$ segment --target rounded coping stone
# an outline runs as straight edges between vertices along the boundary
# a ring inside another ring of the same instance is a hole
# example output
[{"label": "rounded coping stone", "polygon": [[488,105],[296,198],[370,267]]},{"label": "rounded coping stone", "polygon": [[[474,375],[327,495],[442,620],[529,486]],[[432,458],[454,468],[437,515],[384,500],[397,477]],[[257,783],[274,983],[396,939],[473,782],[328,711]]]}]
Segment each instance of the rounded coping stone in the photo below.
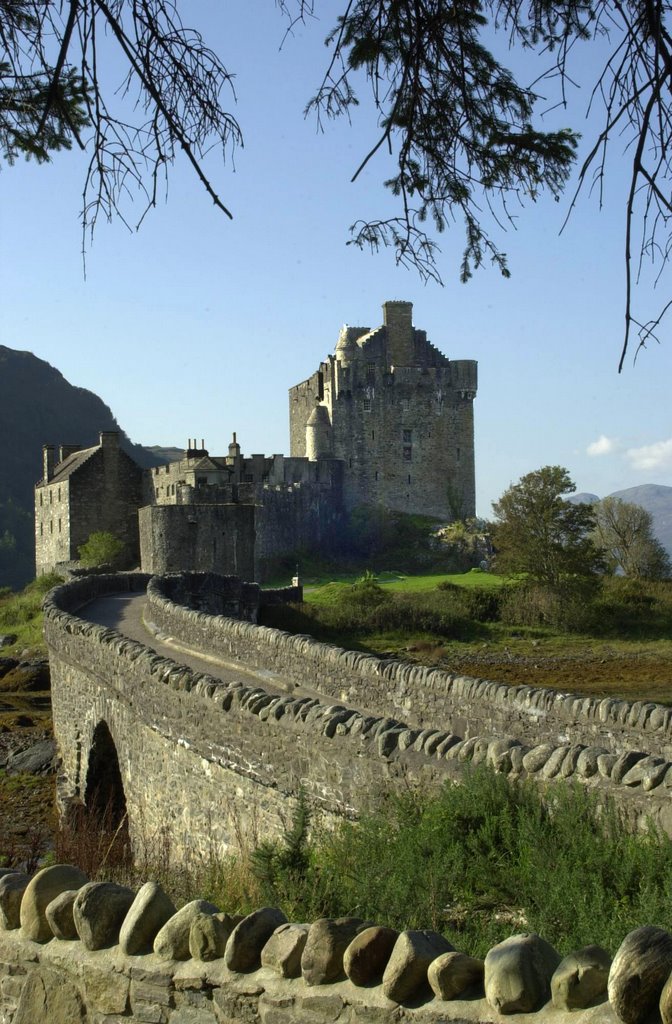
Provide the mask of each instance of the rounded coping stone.
[{"label": "rounded coping stone", "polygon": [[441,954],[430,963],[427,974],[429,983],[435,996],[442,1000],[452,1000],[469,988],[475,985],[482,985],[484,974],[484,961],[467,955],[461,952],[454,951]]},{"label": "rounded coping stone", "polygon": [[608,977],[612,961],[609,953],[603,947],[592,945],[565,956],[551,978],[551,996],[554,1007],[561,1010],[570,1010],[586,1008],[606,997]]},{"label": "rounded coping stone", "polygon": [[285,915],[280,909],[266,907],[249,914],[234,927],[227,941],[224,956],[226,966],[232,971],[243,972],[257,969],[260,964],[261,951],[278,926],[288,923]]},{"label": "rounded coping stone", "polygon": [[231,915],[224,913],[199,914],[192,923],[189,936],[189,948],[191,957],[201,962],[209,962],[223,957],[227,941],[234,927],[243,919],[243,915]]},{"label": "rounded coping stone", "polygon": [[54,865],[43,869],[34,876],[26,888],[21,902],[20,917],[21,929],[25,938],[41,943],[49,941],[53,935],[46,917],[46,906],[63,891],[77,889],[88,883],[88,877],[78,868],[68,865]]},{"label": "rounded coping stone", "polygon": [[451,943],[440,934],[429,930],[408,930],[400,933],[396,941],[383,974],[382,986],[384,994],[399,1004],[411,998],[421,986],[427,983],[427,973],[431,962],[443,953],[455,951]]},{"label": "rounded coping stone", "polygon": [[627,935],[616,953],[609,973],[608,984],[609,999],[615,1012],[624,1024],[642,1024],[651,1009],[659,1002],[665,985],[672,970],[672,935],[663,929],[648,925],[634,930]]},{"label": "rounded coping stone", "polygon": [[524,933],[509,937],[489,950],[486,956],[484,980],[486,1000],[493,1009],[503,1014],[536,1012],[550,997],[550,980],[562,958],[548,942],[535,933]]},{"label": "rounded coping stone", "polygon": [[5,930],[13,930],[20,927],[20,908],[24,893],[30,881],[30,877],[22,872],[3,869],[3,873],[0,877],[0,927]]},{"label": "rounded coping stone", "polygon": [[60,894],[48,904],[45,911],[47,920],[54,936],[60,940],[74,940],[78,938],[77,930],[74,919],[73,908],[79,890],[66,890]]},{"label": "rounded coping stone", "polygon": [[74,923],[81,941],[88,950],[98,950],[117,943],[121,926],[135,898],[135,893],[132,889],[110,882],[89,882],[78,891],[74,902],[73,911]]},{"label": "rounded coping stone", "polygon": [[301,959],[308,935],[309,924],[287,923],[277,927],[262,949],[261,954],[261,966],[272,970],[282,978],[297,978],[301,976]]},{"label": "rounded coping stone", "polygon": [[200,914],[207,913],[213,914],[219,912],[219,908],[205,900],[198,899],[188,903],[175,913],[158,931],[153,941],[153,951],[160,959],[184,961],[190,958],[189,944],[191,925]]},{"label": "rounded coping stone", "polygon": [[309,986],[317,986],[340,979],[343,973],[343,960],[346,949],[359,931],[367,925],[360,918],[345,917],[336,919],[320,918],[311,924],[301,960],[301,971],[304,982]]},{"label": "rounded coping stone", "polygon": [[360,931],[346,948],[343,957],[343,968],[348,979],[357,986],[363,986],[377,978],[382,976],[398,937],[397,930],[382,926],[374,926]]},{"label": "rounded coping stone", "polygon": [[140,887],[130,907],[122,924],[119,935],[119,946],[125,955],[137,955],[151,952],[153,942],[160,929],[176,912],[176,908],[161,886],[156,881],[148,881]]}]

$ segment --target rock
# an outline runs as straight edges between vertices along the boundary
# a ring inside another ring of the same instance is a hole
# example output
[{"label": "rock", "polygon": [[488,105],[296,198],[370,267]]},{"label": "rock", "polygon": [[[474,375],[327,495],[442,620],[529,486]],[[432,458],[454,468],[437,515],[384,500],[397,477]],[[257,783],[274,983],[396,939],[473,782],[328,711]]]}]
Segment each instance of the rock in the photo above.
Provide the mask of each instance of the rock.
[{"label": "rock", "polygon": [[374,926],[360,931],[346,948],[343,958],[343,967],[346,975],[355,985],[362,986],[381,976],[388,962],[399,933],[394,929],[381,926]]},{"label": "rock", "polygon": [[622,784],[626,786],[634,786],[641,785],[643,789],[649,791],[661,783],[670,764],[660,757],[648,756],[637,762],[622,778]]},{"label": "rock", "polygon": [[614,1011],[624,1024],[639,1024],[644,1021],[649,1011],[658,1003],[666,983],[672,971],[672,935],[663,929],[647,925],[634,930],[625,937],[614,958],[608,978],[608,996]]},{"label": "rock", "polygon": [[81,997],[75,985],[60,972],[50,970],[41,966],[37,971],[29,974],[22,989],[16,1012],[13,1018],[13,1024],[38,1024],[83,1024],[90,1020]]},{"label": "rock", "polygon": [[647,757],[646,753],[642,751],[635,751],[629,750],[618,756],[613,766],[610,777],[613,784],[620,784],[631,769],[640,761]]},{"label": "rock", "polygon": [[190,956],[189,943],[191,926],[198,916],[204,913],[214,914],[219,912],[219,908],[207,901],[201,899],[192,901],[184,906],[171,917],[161,928],[156,935],[153,944],[153,951],[160,958],[166,960],[188,960]]},{"label": "rock", "polygon": [[275,930],[281,925],[287,923],[287,919],[283,912],[276,908],[262,908],[247,916],[235,926],[227,942],[224,957],[226,965],[232,971],[243,972],[259,968],[261,951]]},{"label": "rock", "polygon": [[20,910],[22,898],[30,880],[29,876],[21,872],[9,871],[0,877],[0,927],[5,930],[16,929],[20,927]]},{"label": "rock", "polygon": [[606,749],[596,746],[587,746],[579,755],[577,761],[576,770],[578,775],[583,778],[589,778],[594,776],[598,771],[598,757],[607,753]]},{"label": "rock", "polygon": [[545,765],[549,758],[556,748],[553,744],[548,743],[540,744],[529,750],[523,759],[523,767],[526,772],[530,773],[534,773],[540,770]]},{"label": "rock", "polygon": [[560,956],[551,945],[535,933],[514,935],[495,946],[486,955],[484,969],[485,996],[489,1005],[502,1014],[535,1012],[550,999],[550,981],[560,962]]},{"label": "rock", "polygon": [[96,950],[117,944],[121,926],[135,898],[135,894],[132,889],[109,882],[92,882],[83,886],[77,894],[73,908],[73,919],[80,939],[88,950]]},{"label": "rock", "polygon": [[384,994],[389,998],[399,1003],[409,999],[422,985],[427,983],[427,972],[431,962],[443,953],[454,952],[454,947],[441,935],[433,931],[419,930],[410,930],[399,933],[383,975],[382,985]]},{"label": "rock", "polygon": [[442,954],[432,961],[428,969],[427,975],[429,983],[436,997],[443,1000],[450,1000],[455,998],[473,985],[482,983],[484,975],[484,961],[456,951]]},{"label": "rock", "polygon": [[41,741],[17,753],[11,755],[6,762],[6,768],[7,774],[29,773],[34,774],[46,774],[54,770],[56,758],[56,745],[52,737]]},{"label": "rock", "polygon": [[659,1010],[662,1024],[672,1024],[672,973],[664,985],[659,1002]]},{"label": "rock", "polygon": [[18,638],[16,634],[9,633],[5,634],[0,634],[0,648],[14,644]]},{"label": "rock", "polygon": [[197,916],[191,926],[189,938],[189,949],[192,958],[204,962],[209,962],[224,956],[226,944],[231,933],[236,925],[243,918],[239,916],[234,917],[224,913],[202,914]]},{"label": "rock", "polygon": [[601,1001],[600,997],[606,997],[608,977],[611,964],[610,954],[600,946],[593,945],[571,953],[562,960],[551,979],[551,992],[553,1005],[559,1010],[570,1010],[587,1008],[597,1001]]},{"label": "rock", "polygon": [[261,965],[270,969],[283,978],[296,978],[301,976],[301,959],[308,935],[309,925],[288,923],[278,926],[264,946],[261,952]]},{"label": "rock", "polygon": [[43,869],[34,876],[26,888],[21,904],[20,921],[23,934],[27,939],[41,943],[49,941],[53,936],[46,917],[46,906],[63,891],[80,888],[89,881],[87,877],[79,868],[67,865],[54,865]]},{"label": "rock", "polygon": [[77,939],[78,935],[74,919],[73,909],[78,890],[65,890],[47,905],[45,912],[48,923],[54,936],[61,940],[72,940]]},{"label": "rock", "polygon": [[138,891],[121,926],[119,937],[119,944],[122,952],[128,955],[137,955],[150,952],[156,935],[163,926],[176,912],[175,906],[159,884],[153,881],[148,881]]},{"label": "rock", "polygon": [[336,919],[320,918],[310,926],[301,961],[301,972],[306,985],[313,986],[324,984],[340,979],[343,972],[343,957],[346,949],[363,925],[362,919],[350,917]]}]

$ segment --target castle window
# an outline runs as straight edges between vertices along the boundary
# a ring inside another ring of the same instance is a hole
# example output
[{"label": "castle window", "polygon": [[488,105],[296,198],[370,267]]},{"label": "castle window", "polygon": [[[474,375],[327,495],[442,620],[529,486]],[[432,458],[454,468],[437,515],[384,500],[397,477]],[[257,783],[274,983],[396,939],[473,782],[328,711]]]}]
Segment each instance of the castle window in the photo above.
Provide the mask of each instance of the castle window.
[{"label": "castle window", "polygon": [[40,523],[40,536],[43,536],[43,523]]},{"label": "castle window", "polygon": [[377,482],[378,478],[378,471],[375,471],[375,479]]},{"label": "castle window", "polygon": [[49,496],[49,503],[52,504],[53,500],[53,493],[50,489]]},{"label": "castle window", "polygon": [[62,531],[62,524],[61,519],[59,516],[58,523],[58,532],[61,533]]},{"label": "castle window", "polygon": [[43,507],[43,495],[44,494],[40,493],[40,507]]},{"label": "castle window", "polygon": [[375,363],[370,362],[367,363],[366,376],[367,383],[375,383]]},{"label": "castle window", "polygon": [[402,411],[408,411],[409,409],[409,399],[405,398],[404,397],[401,401],[401,407]]},{"label": "castle window", "polygon": [[158,486],[155,490],[155,495],[158,500],[159,497],[159,490]]},{"label": "castle window", "polygon": [[408,483],[410,486],[411,482],[411,476],[409,473],[408,478]]},{"label": "castle window", "polygon": [[249,473],[245,473],[247,474],[244,474],[244,482],[245,482],[249,483],[254,482],[254,474]]},{"label": "castle window", "polygon": [[59,485],[58,492],[58,500],[60,503],[61,499],[61,488]]},{"label": "castle window", "polygon": [[406,461],[412,461],[412,447],[409,445],[403,447],[403,459]]},{"label": "castle window", "polygon": [[371,435],[371,439],[374,440],[375,440],[375,431],[372,430]]},{"label": "castle window", "polygon": [[412,440],[412,430],[403,430],[403,442],[406,444],[410,444]]},{"label": "castle window", "polygon": [[50,529],[50,534],[53,534],[53,521],[50,521],[49,525]]},{"label": "castle window", "polygon": [[363,401],[363,411],[368,412],[372,411],[371,410],[372,404],[370,398],[365,398]]}]

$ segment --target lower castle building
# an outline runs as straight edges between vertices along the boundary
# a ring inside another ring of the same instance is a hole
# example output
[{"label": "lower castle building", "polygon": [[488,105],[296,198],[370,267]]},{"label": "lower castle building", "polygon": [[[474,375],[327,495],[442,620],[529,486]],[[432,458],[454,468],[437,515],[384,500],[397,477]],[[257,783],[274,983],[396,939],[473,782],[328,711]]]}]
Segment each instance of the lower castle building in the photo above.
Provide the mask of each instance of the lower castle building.
[{"label": "lower castle building", "polygon": [[290,456],[241,455],[235,433],[226,455],[214,457],[191,440],[181,460],[143,471],[120,447],[117,433],[102,433],[99,445],[86,449],[62,445],[57,463],[53,446],[44,446],[44,476],[35,488],[36,566],[38,576],[77,559],[79,546],[95,531],[111,532],[124,540],[129,561],[151,572],[189,570],[234,573],[248,579],[263,579],[270,560],[297,550],[329,546],[347,512],[360,505],[374,505],[448,521],[475,515],[473,402],[477,387],[477,362],[448,360],[412,323],[412,303],[393,301],[383,305],[383,325],[377,328],[343,326],[335,350],[310,378],[290,389]]}]

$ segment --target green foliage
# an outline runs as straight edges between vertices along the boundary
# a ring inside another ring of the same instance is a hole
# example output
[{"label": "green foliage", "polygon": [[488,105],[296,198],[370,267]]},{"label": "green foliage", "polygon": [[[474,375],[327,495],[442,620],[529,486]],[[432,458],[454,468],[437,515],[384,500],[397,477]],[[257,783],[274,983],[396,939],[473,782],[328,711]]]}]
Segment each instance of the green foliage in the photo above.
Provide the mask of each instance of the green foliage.
[{"label": "green foliage", "polygon": [[493,506],[496,519],[493,530],[497,572],[524,573],[528,578],[545,587],[565,589],[575,581],[585,581],[602,569],[602,559],[590,537],[595,521],[592,509],[589,505],[568,503],[563,497],[576,489],[565,468],[557,466],[547,466],[522,477],[518,484],[511,486]]},{"label": "green foliage", "polygon": [[38,578],[26,586],[23,591],[17,594],[10,592],[0,593],[0,632],[8,631],[17,634],[17,641],[8,650],[30,648],[41,651],[44,646],[42,634],[42,601],[45,594],[56,585],[62,582],[62,578],[55,574],[49,574]]},{"label": "green foliage", "polygon": [[607,567],[613,572],[620,571],[626,576],[638,579],[667,579],[671,574],[670,558],[660,542],[653,535],[652,515],[640,506],[610,496],[594,505],[595,525],[593,536],[594,543],[603,553]]},{"label": "green foliage", "polygon": [[89,567],[96,567],[104,565],[109,565],[113,567],[120,567],[123,563],[125,552],[125,543],[109,532],[92,532],[84,544],[78,548],[79,557],[83,565]]},{"label": "green foliage", "polygon": [[259,895],[265,905],[289,905],[297,899],[297,895],[306,884],[310,865],[308,836],[311,818],[310,810],[305,792],[301,788],[293,814],[291,823],[279,841],[264,840],[251,852],[250,859],[252,874],[259,887]]}]

